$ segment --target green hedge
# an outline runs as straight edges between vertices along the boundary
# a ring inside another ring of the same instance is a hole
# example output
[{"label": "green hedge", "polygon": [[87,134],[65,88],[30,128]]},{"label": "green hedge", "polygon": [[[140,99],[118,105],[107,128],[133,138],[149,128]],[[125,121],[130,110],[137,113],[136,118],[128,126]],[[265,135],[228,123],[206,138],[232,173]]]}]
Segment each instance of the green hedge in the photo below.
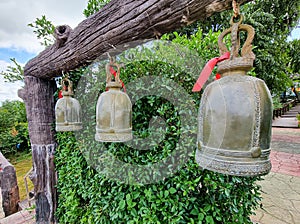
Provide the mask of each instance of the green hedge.
[{"label": "green hedge", "polygon": [[[133,109],[133,131],[137,138],[135,144],[130,145],[121,143],[100,143],[94,141],[95,127],[95,108],[98,95],[105,90],[105,74],[102,67],[105,62],[101,61],[89,67],[77,85],[76,96],[82,104],[84,129],[78,133],[57,133],[57,139],[59,146],[56,153],[56,163],[58,174],[58,186],[59,200],[56,214],[60,223],[227,223],[251,223],[249,217],[260,202],[260,187],[255,183],[260,177],[253,178],[228,176],[200,169],[193,159],[196,147],[197,111],[200,99],[200,94],[192,94],[191,90],[203,62],[194,58],[194,52],[206,59],[218,55],[216,48],[201,48],[201,44],[210,43],[210,47],[217,42],[217,34],[210,34],[204,37],[200,30],[188,41],[183,37],[177,36],[173,42],[185,45],[188,50],[177,49],[178,45],[167,46],[165,42],[149,47],[134,49],[122,54],[117,58],[122,62],[126,61],[126,67],[122,69],[121,78],[129,88],[128,92],[134,102]],[[130,169],[131,166],[158,164],[162,160],[169,158],[171,154],[179,149],[190,149],[183,152],[182,156],[171,158],[163,169],[159,169],[156,179],[148,179],[153,173],[146,169]],[[160,144],[155,144],[147,150],[142,150],[152,145],[144,140],[156,131],[163,131],[162,137],[156,136]],[[149,126],[154,116],[154,121],[163,121],[163,126]],[[151,77],[153,82],[139,82],[144,76]],[[159,88],[165,88],[162,92],[169,90],[165,96],[160,94]],[[145,96],[138,98],[140,89]],[[135,90],[130,83],[139,85]],[[107,153],[113,156],[104,157]],[[176,103],[182,106],[177,108]]]},{"label": "green hedge", "polygon": [[58,185],[59,197],[57,215],[60,223],[251,223],[249,217],[254,209],[258,206],[260,199],[260,187],[255,183],[259,178],[235,177],[214,173],[206,170],[201,171],[192,157],[182,169],[173,176],[158,183],[141,186],[123,184],[116,181],[112,181],[99,173],[95,169],[88,165],[82,152],[79,148],[75,138],[71,133],[59,134],[58,141],[60,145],[57,152],[56,163],[58,170],[59,181]]}]

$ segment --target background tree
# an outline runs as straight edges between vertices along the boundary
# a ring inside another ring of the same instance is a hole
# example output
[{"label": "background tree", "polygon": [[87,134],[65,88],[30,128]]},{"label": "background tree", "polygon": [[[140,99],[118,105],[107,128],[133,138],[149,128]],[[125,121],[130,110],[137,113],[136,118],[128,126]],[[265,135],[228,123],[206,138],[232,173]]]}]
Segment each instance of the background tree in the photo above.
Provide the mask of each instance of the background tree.
[{"label": "background tree", "polygon": [[109,2],[111,1],[109,0],[89,0],[87,4],[87,6],[85,10],[84,8],[83,14],[87,17],[97,12],[105,5]]},{"label": "background tree", "polygon": [[10,156],[18,151],[29,151],[30,147],[27,123],[25,106],[23,102],[17,101],[5,101],[0,108],[0,151],[6,156]]},{"label": "background tree", "polygon": [[3,76],[5,81],[7,82],[11,82],[22,81],[24,80],[24,70],[22,66],[17,62],[15,58],[10,58],[12,65],[9,65],[6,69],[6,71],[1,71],[0,75],[2,75]]},{"label": "background tree", "polygon": [[300,74],[300,39],[295,39],[297,40],[293,40],[288,43],[288,56],[289,58],[288,65],[290,69],[290,73],[294,75],[296,74]]},{"label": "background tree", "polygon": [[28,26],[34,29],[33,32],[36,36],[38,39],[42,40],[41,45],[45,46],[46,47],[52,45],[54,41],[54,37],[53,35],[55,27],[52,22],[47,19],[45,15],[44,14],[41,18],[37,18],[33,23],[28,24]]},{"label": "background tree", "polygon": [[291,86],[292,87],[291,89],[295,94],[299,101],[300,99],[300,53],[299,55],[300,49],[300,39],[296,40],[294,40],[289,42],[288,49],[288,59],[289,57],[288,66],[289,70],[291,75],[290,76],[293,82]]}]

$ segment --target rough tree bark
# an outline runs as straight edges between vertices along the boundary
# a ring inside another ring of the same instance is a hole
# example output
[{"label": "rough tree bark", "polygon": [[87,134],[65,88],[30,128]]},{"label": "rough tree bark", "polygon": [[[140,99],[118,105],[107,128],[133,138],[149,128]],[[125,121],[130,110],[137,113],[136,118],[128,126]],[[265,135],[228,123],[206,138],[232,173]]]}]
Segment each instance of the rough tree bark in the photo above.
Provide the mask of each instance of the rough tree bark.
[{"label": "rough tree bark", "polygon": [[[102,10],[83,21],[72,31],[68,30],[69,35],[63,44],[54,44],[48,48],[35,58],[28,62],[25,67],[24,74],[42,78],[51,78],[57,76],[61,76],[62,71],[66,72],[88,64],[103,53],[108,51],[115,46],[123,45],[129,42],[156,37],[191,23],[197,20],[204,19],[216,12],[230,8],[232,0],[166,0],[162,1],[158,0],[128,0],[124,1],[118,0],[113,0],[108,4]],[[242,0],[238,2],[246,2],[250,0]],[[64,33],[64,28],[60,30]]]},{"label": "rough tree bark", "polygon": [[[53,159],[53,154],[55,150],[55,142],[53,130],[51,125],[54,123],[54,102],[53,97],[54,89],[54,84],[50,80],[54,77],[61,76],[62,72],[67,72],[88,64],[104,53],[109,51],[116,46],[126,49],[126,44],[130,42],[158,37],[163,34],[174,30],[198,20],[204,19],[216,12],[231,8],[232,0],[125,0],[113,0],[108,4],[102,10],[83,21],[73,30],[66,26],[61,26],[56,29],[55,35],[57,39],[56,43],[39,54],[38,56],[27,63],[24,70],[26,86],[24,92],[20,91],[20,95],[25,99],[29,129],[33,153],[33,159],[35,180],[37,223],[50,223],[55,222],[54,213],[56,207],[55,178],[55,173]],[[240,0],[239,2],[244,3],[252,0]]]},{"label": "rough tree bark", "polygon": [[56,83],[52,80],[45,80],[30,76],[25,76],[25,88],[18,92],[19,96],[24,100],[26,107],[30,140],[31,142],[33,166],[33,171],[30,177],[34,184],[34,188],[36,204],[36,219],[37,223],[44,224],[55,223],[54,213],[57,205],[56,188],[55,190],[56,180],[54,161],[54,154],[56,146],[53,125],[55,117],[54,108],[55,104],[53,96],[56,90]]}]

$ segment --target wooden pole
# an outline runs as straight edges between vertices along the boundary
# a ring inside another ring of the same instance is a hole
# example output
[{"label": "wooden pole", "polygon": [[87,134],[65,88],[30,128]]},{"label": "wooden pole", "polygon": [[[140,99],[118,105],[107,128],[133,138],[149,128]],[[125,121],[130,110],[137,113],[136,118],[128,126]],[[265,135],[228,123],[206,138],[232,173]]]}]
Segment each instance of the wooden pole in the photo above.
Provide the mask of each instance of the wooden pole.
[{"label": "wooden pole", "polygon": [[25,79],[25,89],[19,90],[19,96],[24,100],[26,107],[30,140],[31,142],[33,166],[33,171],[30,177],[34,183],[34,187],[36,206],[36,223],[48,223],[56,223],[54,214],[57,204],[57,198],[55,186],[57,181],[56,178],[54,162],[54,154],[56,146],[53,127],[55,118],[54,109],[55,104],[53,96],[56,90],[56,83],[52,80],[44,80],[36,77],[26,76]]},{"label": "wooden pole", "polygon": [[[59,41],[42,52],[38,56],[27,63],[24,70],[24,74],[46,79],[50,79],[57,76],[61,76],[62,72],[66,72],[88,64],[104,53],[116,47],[126,49],[128,43],[136,41],[159,37],[163,34],[177,29],[192,23],[198,20],[203,20],[214,13],[219,12],[232,7],[232,0],[165,0],[161,1],[155,0],[128,0],[124,1],[118,0],[113,0],[102,9],[102,10],[83,21],[73,30],[63,26],[59,27],[56,31],[56,37]],[[239,3],[248,2],[251,0],[240,0]]]}]

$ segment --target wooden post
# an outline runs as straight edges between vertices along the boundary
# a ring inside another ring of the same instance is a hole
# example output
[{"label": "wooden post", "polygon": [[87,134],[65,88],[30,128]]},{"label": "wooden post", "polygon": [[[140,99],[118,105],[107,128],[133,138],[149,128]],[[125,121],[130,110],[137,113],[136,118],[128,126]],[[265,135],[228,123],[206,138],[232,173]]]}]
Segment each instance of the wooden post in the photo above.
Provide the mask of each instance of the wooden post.
[{"label": "wooden post", "polygon": [[0,185],[2,197],[2,202],[0,206],[2,207],[6,217],[7,216],[8,216],[15,213],[19,211],[19,206],[18,204],[20,200],[19,195],[19,191],[15,169],[12,164],[10,164],[7,160],[2,154],[0,151]]},{"label": "wooden post", "polygon": [[57,196],[55,186],[57,181],[56,178],[54,162],[54,155],[56,147],[55,139],[54,124],[55,117],[54,110],[55,104],[53,96],[56,90],[56,85],[55,81],[45,80],[29,76],[25,76],[25,89],[19,90],[19,96],[25,100],[31,146],[32,150],[33,170],[31,177],[30,177],[33,181],[34,185],[36,209],[36,223],[42,224],[56,223],[54,216],[57,203]]}]

